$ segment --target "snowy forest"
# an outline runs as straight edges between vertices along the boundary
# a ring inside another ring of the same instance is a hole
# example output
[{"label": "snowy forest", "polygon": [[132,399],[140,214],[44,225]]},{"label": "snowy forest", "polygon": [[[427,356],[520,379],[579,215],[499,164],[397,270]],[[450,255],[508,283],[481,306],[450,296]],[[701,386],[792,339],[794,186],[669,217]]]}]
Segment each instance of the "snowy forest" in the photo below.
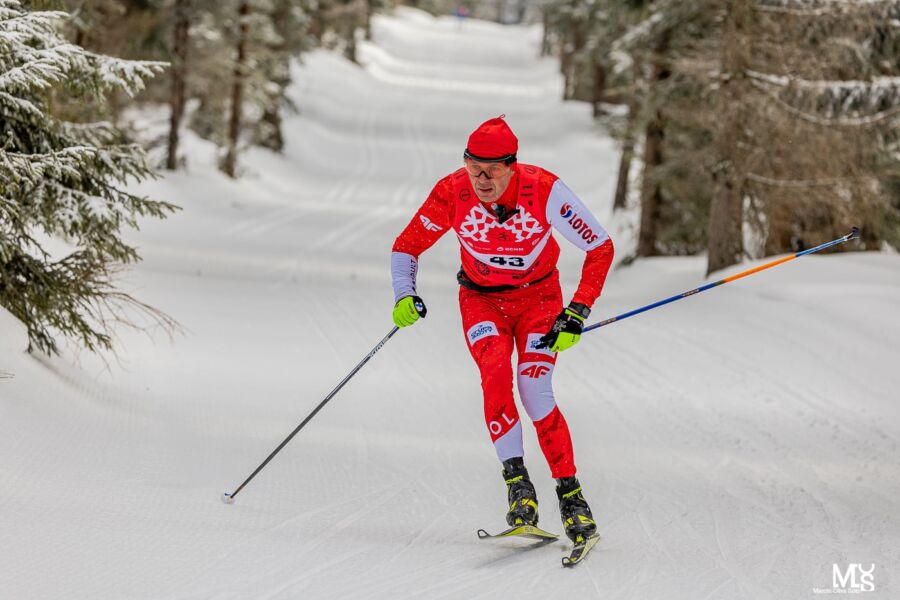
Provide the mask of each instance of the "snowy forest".
[{"label": "snowy forest", "polygon": [[[424,2],[420,7],[436,14],[465,11],[503,22],[541,24],[540,54],[558,60],[565,100],[590,103],[598,129],[621,144],[613,207],[640,211],[634,257],[708,254],[708,274],[747,259],[803,250],[861,227],[863,249],[900,248],[900,4],[891,1],[749,0],[742,2],[605,1],[601,0],[483,3]],[[176,199],[139,199],[110,183],[152,176],[154,170],[184,168],[189,159],[178,145],[184,127],[218,147],[220,169],[231,178],[241,178],[240,153],[249,146],[284,150],[283,114],[303,111],[285,93],[292,83],[291,64],[313,48],[328,48],[357,63],[357,41],[371,39],[372,14],[393,9],[381,0],[249,0],[222,2],[195,0],[60,0],[6,1],[3,8],[4,50],[4,200],[0,303],[28,325],[32,344],[43,351],[56,350],[49,327],[78,339],[89,348],[110,348],[106,320],[121,320],[119,304],[135,305],[163,324],[169,318],[112,289],[111,268],[137,259],[137,253],[117,239],[119,227],[133,225],[136,214],[163,217],[176,208]],[[129,117],[142,107],[165,107],[169,120],[166,135],[142,139]],[[74,240],[80,251],[61,261],[50,259],[28,231],[33,227]],[[60,160],[87,170],[90,180],[74,182],[61,171]],[[32,140],[29,119],[40,119],[50,117],[43,135]],[[62,195],[37,207],[34,192]],[[52,52],[35,59],[31,47]]]},{"label": "snowy forest", "polygon": [[[597,598],[755,600],[866,592],[866,598],[900,598],[900,370],[900,0],[0,0],[0,490],[0,598]],[[516,339],[502,350],[509,359],[531,497],[544,539],[492,538],[507,525],[516,473],[507,470],[488,412],[489,377],[471,336],[501,337],[486,316],[470,326],[466,293],[506,293],[508,286],[465,287],[465,242],[453,225],[419,213],[451,173],[469,173],[474,129],[501,114],[517,137],[517,157],[486,160],[498,178],[510,164],[537,165],[568,193],[552,218],[590,212],[608,261],[592,308],[577,301],[599,247],[571,242],[546,214],[563,305],[552,295],[521,305],[548,311],[554,345],[565,332],[574,349],[548,345],[534,365],[534,339]],[[563,507],[572,494],[590,500],[597,535],[583,563],[562,568],[579,547]],[[579,478],[555,472],[540,424],[560,409]],[[397,250],[402,231],[419,224],[431,238],[421,254]],[[526,396],[546,374],[552,412],[537,417]],[[398,298],[396,254],[410,254],[411,292]],[[398,307],[408,298],[409,323],[398,322]]]},{"label": "snowy forest", "polygon": [[710,272],[743,259],[800,250],[838,236],[856,222],[863,228],[864,248],[877,249],[886,243],[897,249],[900,238],[900,188],[898,184],[898,103],[900,99],[900,6],[896,2],[782,1],[750,0],[729,2],[552,2],[543,8],[544,52],[558,54],[567,97],[592,102],[597,118],[624,105],[625,117],[606,119],[623,146],[614,206],[626,207],[631,166],[636,154],[643,166],[638,182],[641,211],[638,256],[689,254],[708,250]]}]

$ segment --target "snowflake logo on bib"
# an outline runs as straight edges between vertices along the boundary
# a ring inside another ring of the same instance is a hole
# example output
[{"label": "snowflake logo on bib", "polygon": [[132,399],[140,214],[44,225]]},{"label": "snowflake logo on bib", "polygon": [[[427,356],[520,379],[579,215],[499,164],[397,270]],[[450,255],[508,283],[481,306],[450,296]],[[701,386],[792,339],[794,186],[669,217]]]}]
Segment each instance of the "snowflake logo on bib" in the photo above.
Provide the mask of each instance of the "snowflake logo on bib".
[{"label": "snowflake logo on bib", "polygon": [[486,242],[488,233],[495,228],[500,228],[514,234],[516,243],[531,239],[534,235],[542,233],[544,229],[540,222],[523,209],[512,218],[502,224],[480,204],[472,208],[459,227],[459,236],[480,242]]}]

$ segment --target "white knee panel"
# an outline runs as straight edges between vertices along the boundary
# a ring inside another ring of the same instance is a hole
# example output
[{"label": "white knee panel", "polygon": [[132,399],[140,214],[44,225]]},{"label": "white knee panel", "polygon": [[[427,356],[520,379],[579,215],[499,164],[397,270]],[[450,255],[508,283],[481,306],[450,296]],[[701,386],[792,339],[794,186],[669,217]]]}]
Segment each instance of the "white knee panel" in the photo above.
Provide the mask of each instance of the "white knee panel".
[{"label": "white knee panel", "polygon": [[522,457],[524,453],[523,438],[522,434],[521,421],[518,421],[512,428],[494,442],[495,449],[501,462],[514,457]]},{"label": "white knee panel", "polygon": [[552,387],[552,376],[554,364],[547,362],[529,362],[519,364],[517,370],[517,380],[520,396],[525,409],[532,421],[539,421],[546,417],[553,410],[556,405]]}]

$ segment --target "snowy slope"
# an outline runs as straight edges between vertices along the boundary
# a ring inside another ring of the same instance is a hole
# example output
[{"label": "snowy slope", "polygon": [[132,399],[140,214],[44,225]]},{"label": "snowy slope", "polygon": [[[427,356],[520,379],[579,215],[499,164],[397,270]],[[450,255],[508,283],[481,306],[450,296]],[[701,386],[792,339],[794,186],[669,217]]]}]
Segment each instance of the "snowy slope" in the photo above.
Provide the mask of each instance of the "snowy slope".
[{"label": "snowy slope", "polygon": [[[216,172],[213,148],[187,135],[188,169],[143,188],[186,209],[166,223],[148,223],[136,239],[146,260],[128,276],[127,288],[181,320],[186,332],[173,342],[122,331],[121,361],[106,368],[94,358],[73,353],[54,361],[26,355],[24,328],[0,311],[0,371],[16,375],[0,383],[0,598],[181,599],[231,598],[810,598],[813,588],[831,588],[832,564],[875,563],[875,599],[900,597],[900,369],[900,257],[880,254],[812,256],[590,334],[559,361],[555,390],[573,432],[580,475],[605,538],[586,563],[571,571],[559,567],[563,543],[527,550],[518,542],[479,542],[476,528],[500,529],[505,508],[505,489],[483,424],[477,373],[465,347],[455,300],[456,241],[445,237],[422,261],[420,291],[430,307],[427,320],[398,334],[229,507],[219,503],[220,492],[233,489],[391,327],[388,253],[393,239],[438,178],[457,167],[468,132],[484,119],[505,112],[521,141],[521,161],[542,164],[561,175],[612,229],[623,250],[630,235],[609,213],[617,157],[614,144],[593,131],[588,106],[560,103],[555,63],[535,59],[539,31],[472,22],[460,31],[455,22],[405,10],[375,23],[376,43],[362,48],[365,70],[324,52],[312,53],[298,69],[293,95],[302,113],[286,121],[288,147],[283,157],[256,150],[244,158],[245,176],[232,183]],[[646,259],[613,273],[594,314],[605,317],[693,287],[703,280],[703,258]],[[559,532],[551,479],[527,425],[528,460],[542,503],[542,524]],[[580,254],[564,247],[564,292],[572,293],[580,271]]]}]

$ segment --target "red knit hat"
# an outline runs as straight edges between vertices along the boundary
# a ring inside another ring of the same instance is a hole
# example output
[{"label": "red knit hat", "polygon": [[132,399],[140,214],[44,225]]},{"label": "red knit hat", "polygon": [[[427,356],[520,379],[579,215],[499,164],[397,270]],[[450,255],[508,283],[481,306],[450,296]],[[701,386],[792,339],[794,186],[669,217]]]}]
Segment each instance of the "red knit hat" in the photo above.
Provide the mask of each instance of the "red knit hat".
[{"label": "red knit hat", "polygon": [[514,161],[518,146],[518,140],[504,120],[505,114],[482,123],[469,137],[466,151],[466,155],[473,159],[486,161],[507,159]]}]

